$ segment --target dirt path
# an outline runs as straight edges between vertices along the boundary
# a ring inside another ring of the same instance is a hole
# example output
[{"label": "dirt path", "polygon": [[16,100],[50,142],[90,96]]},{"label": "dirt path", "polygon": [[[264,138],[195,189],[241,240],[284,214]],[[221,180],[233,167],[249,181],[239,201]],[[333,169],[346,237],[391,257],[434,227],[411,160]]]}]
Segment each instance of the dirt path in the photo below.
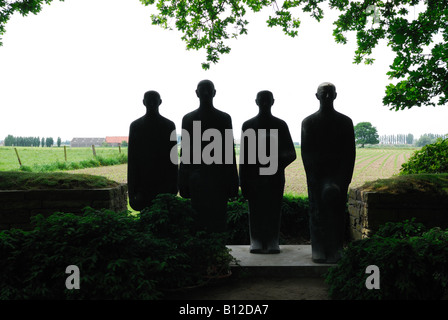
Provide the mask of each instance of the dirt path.
[{"label": "dirt path", "polygon": [[248,278],[230,279],[224,282],[203,287],[169,294],[168,300],[329,300],[328,293],[328,288],[323,279],[317,278],[265,278],[252,277]]}]

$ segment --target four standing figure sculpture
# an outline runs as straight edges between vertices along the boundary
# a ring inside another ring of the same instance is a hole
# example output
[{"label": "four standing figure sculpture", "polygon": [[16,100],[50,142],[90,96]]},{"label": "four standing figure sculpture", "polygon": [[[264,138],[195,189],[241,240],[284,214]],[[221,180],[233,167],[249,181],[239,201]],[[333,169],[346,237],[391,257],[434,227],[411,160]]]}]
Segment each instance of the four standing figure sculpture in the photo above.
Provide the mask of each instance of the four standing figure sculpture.
[{"label": "four standing figure sculpture", "polygon": [[[285,181],[284,169],[297,158],[296,151],[286,122],[272,115],[271,108],[274,103],[273,94],[269,91],[262,91],[257,94],[256,103],[259,108],[259,114],[243,123],[240,150],[240,159],[239,172],[241,189],[244,197],[248,200],[249,212],[250,253],[280,253],[279,236],[281,220],[281,208],[283,197]],[[262,168],[268,165],[272,167],[272,163],[263,163],[259,160],[268,154],[271,162],[275,161],[274,171],[263,174]],[[251,162],[251,156],[255,161]],[[261,150],[264,146],[265,150]]]},{"label": "four standing figure sculpture", "polygon": [[128,170],[127,174],[129,201],[131,207],[138,212],[150,206],[153,199],[159,194],[165,193],[178,194],[177,184],[178,168],[177,157],[170,157],[171,150],[176,146],[177,142],[171,140],[172,132],[175,136],[175,124],[170,120],[162,116],[159,111],[162,100],[158,92],[154,91],[149,91],[144,94],[143,103],[147,110],[145,115],[131,123],[129,132],[128,155]]},{"label": "four standing figure sculpture", "polygon": [[[285,168],[296,159],[295,148],[286,122],[273,116],[270,110],[275,101],[271,91],[262,91],[257,94],[256,103],[260,109],[258,115],[244,122],[242,128],[239,175],[237,170],[231,118],[228,114],[215,108],[213,102],[216,92],[214,85],[210,80],[202,80],[197,87],[196,94],[199,99],[199,107],[182,118],[181,162],[178,166],[176,130],[173,122],[161,116],[158,109],[162,101],[156,90],[145,93],[143,102],[147,109],[147,114],[131,123],[129,135],[128,160],[128,188],[130,205],[135,210],[140,211],[151,205],[151,201],[159,194],[170,193],[191,199],[191,203],[197,214],[197,227],[208,232],[222,232],[226,230],[227,205],[228,199],[238,195],[239,186],[249,205],[250,253],[280,253],[279,236],[281,217],[281,207],[285,182]],[[310,208],[310,230],[313,261],[317,263],[335,263],[339,260],[344,243],[345,225],[345,209],[348,187],[351,182],[355,158],[355,140],[352,120],[334,109],[333,103],[337,95],[335,87],[332,83],[323,83],[318,88],[316,96],[320,103],[320,109],[302,121],[301,153],[307,179]]]},{"label": "four standing figure sculpture", "polygon": [[320,107],[318,111],[307,117],[302,121],[301,146],[302,159],[306,173],[310,206],[310,231],[313,261],[320,263],[334,263],[339,260],[344,241],[345,227],[345,210],[348,188],[352,178],[356,153],[355,146],[354,127],[351,119],[335,110],[333,103],[337,95],[335,86],[330,83],[323,83],[318,88],[316,96],[320,103]]},{"label": "four standing figure sculpture", "polygon": [[[238,195],[238,174],[235,156],[231,117],[226,113],[215,108],[213,102],[216,92],[214,85],[210,80],[202,80],[197,87],[196,94],[199,99],[199,108],[183,116],[182,123],[181,159],[179,170],[179,192],[182,197],[191,199],[192,206],[198,214],[196,223],[198,228],[210,232],[225,232],[227,224],[227,204],[229,199]],[[209,148],[210,144],[214,148]]]}]

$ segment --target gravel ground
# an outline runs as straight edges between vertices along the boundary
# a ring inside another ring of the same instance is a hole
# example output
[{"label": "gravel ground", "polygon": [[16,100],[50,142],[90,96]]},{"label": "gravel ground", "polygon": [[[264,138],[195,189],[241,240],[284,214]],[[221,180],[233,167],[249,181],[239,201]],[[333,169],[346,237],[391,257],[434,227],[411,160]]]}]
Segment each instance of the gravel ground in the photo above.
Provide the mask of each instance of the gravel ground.
[{"label": "gravel ground", "polygon": [[268,278],[248,277],[250,278],[229,279],[221,283],[215,284],[193,289],[172,293],[165,299],[172,300],[329,300],[328,293],[328,288],[323,279],[317,278]]}]

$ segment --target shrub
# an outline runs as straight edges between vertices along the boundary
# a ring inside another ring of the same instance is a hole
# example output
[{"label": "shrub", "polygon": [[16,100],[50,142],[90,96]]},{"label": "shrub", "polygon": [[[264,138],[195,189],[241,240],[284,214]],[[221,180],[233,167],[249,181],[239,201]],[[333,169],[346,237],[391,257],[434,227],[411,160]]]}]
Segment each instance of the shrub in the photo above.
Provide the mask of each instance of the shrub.
[{"label": "shrub", "polygon": [[[330,268],[326,276],[326,281],[329,285],[329,294],[332,299],[366,300],[419,299],[425,300],[434,299],[440,299],[446,290],[448,282],[448,232],[437,228],[426,230],[424,226],[412,220],[399,223],[389,223],[380,228],[378,232],[369,238],[352,242],[344,251],[343,255],[337,266]],[[377,265],[380,271],[380,290],[367,289],[365,283],[367,277],[366,268],[370,265]]]},{"label": "shrub", "polygon": [[65,162],[57,161],[52,163],[39,165],[35,163],[32,167],[22,165],[19,170],[29,172],[48,172],[66,170],[75,170],[85,168],[89,168],[103,166],[111,166],[116,165],[123,164],[127,163],[127,155],[122,153],[114,157],[107,158],[102,156],[95,156],[94,158],[77,162]]},{"label": "shrub", "polygon": [[282,202],[281,221],[281,226],[280,230],[281,234],[281,243],[292,243],[296,244],[298,242],[309,241],[310,237],[309,226],[309,202],[307,197],[297,196],[285,195]]},{"label": "shrub", "polygon": [[[220,235],[211,235],[195,231],[193,225],[194,215],[187,201],[172,195],[161,195],[155,200],[153,205],[138,216],[133,216],[125,212],[119,213],[108,210],[95,210],[88,207],[82,215],[66,213],[55,213],[47,218],[40,215],[35,217],[36,228],[32,231],[10,230],[0,232],[0,299],[158,299],[164,297],[165,290],[201,284],[205,282],[223,266],[228,268],[232,258]],[[80,290],[67,290],[64,284],[68,276],[65,272],[67,265],[77,265],[80,270]]]},{"label": "shrub", "polygon": [[[156,278],[161,288],[170,290],[185,287],[197,285],[211,277],[215,276],[218,271],[227,274],[229,265],[233,258],[226,246],[227,234],[211,234],[196,230],[195,218],[196,213],[192,208],[189,200],[166,194],[158,196],[153,202],[150,208],[143,210],[140,214],[140,231],[146,233],[155,234],[161,240],[172,245],[163,249],[158,254],[165,263],[163,272],[158,274]],[[215,270],[221,266],[224,270]]]},{"label": "shrub", "polygon": [[[280,240],[281,244],[298,243],[309,241],[309,202],[307,197],[287,195],[285,195],[282,202],[281,213]],[[233,245],[248,245],[250,242],[248,208],[248,203],[241,193],[236,199],[228,203],[227,209],[228,217],[227,221],[228,239],[228,244]]]},{"label": "shrub", "polygon": [[71,174],[60,172],[54,172],[50,173],[46,172],[41,173],[31,172],[9,171],[0,172],[0,190],[21,190],[44,189],[85,189],[108,188],[114,187],[118,185],[118,183],[102,176],[97,176],[85,174]]},{"label": "shrub", "polygon": [[448,173],[448,138],[444,139],[439,138],[436,143],[426,145],[412,155],[407,162],[402,164],[402,166],[400,170],[400,174],[408,174],[431,173]]},{"label": "shrub", "polygon": [[248,202],[244,198],[240,192],[238,196],[235,200],[228,202],[227,209],[227,222],[228,244],[231,245],[246,245],[250,243],[249,227],[248,206]]},{"label": "shrub", "polygon": [[[0,262],[0,299],[154,299],[159,297],[160,293],[156,288],[156,284],[150,275],[163,267],[162,262],[147,253],[164,246],[153,235],[135,232],[135,221],[130,215],[104,210],[98,211],[88,208],[82,216],[63,213],[55,213],[46,219],[40,215],[35,217],[36,227],[33,231],[26,232],[18,230],[4,231],[0,234],[0,250],[2,258]],[[65,281],[68,275],[64,273],[68,265],[77,265],[80,270],[80,282],[81,290],[69,290],[65,288]]]}]

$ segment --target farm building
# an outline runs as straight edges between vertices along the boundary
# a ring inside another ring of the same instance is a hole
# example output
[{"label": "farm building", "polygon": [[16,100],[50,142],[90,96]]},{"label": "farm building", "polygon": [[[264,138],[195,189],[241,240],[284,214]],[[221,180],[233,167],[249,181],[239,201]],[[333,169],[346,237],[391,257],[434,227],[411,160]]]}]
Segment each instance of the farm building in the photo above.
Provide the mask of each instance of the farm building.
[{"label": "farm building", "polygon": [[70,146],[73,147],[90,147],[93,145],[97,147],[99,147],[105,142],[105,138],[73,138],[71,141]]},{"label": "farm building", "polygon": [[106,136],[105,142],[109,144],[111,146],[118,146],[120,143],[121,145],[124,140],[127,144],[128,142],[128,137],[126,136],[108,136],[107,138]]}]

